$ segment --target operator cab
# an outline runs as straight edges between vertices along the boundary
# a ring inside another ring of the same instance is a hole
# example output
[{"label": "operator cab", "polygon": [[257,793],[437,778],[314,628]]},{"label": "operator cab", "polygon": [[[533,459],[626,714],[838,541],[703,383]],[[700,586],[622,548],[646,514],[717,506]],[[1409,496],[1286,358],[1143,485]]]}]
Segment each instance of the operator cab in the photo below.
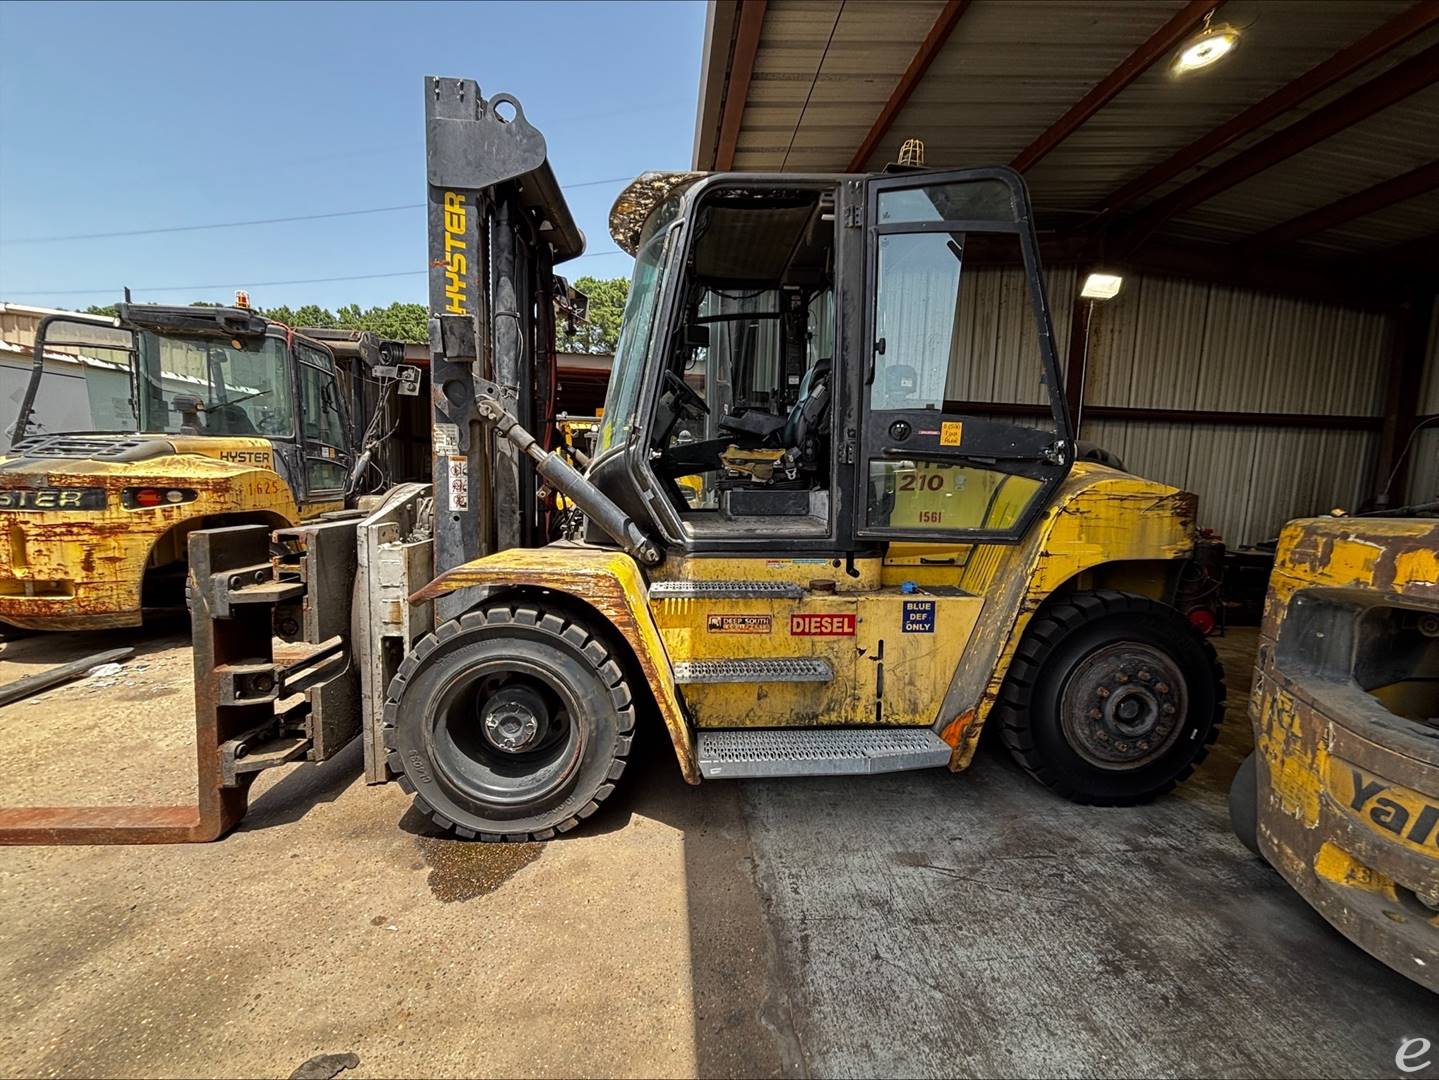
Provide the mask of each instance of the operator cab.
[{"label": "operator cab", "polygon": [[708,195],[699,203],[676,297],[677,315],[669,336],[651,438],[653,468],[670,504],[693,530],[825,528],[828,519],[833,312],[834,191],[720,189]]},{"label": "operator cab", "polygon": [[[169,438],[264,439],[272,445],[274,466],[290,486],[297,503],[344,497],[352,463],[352,428],[332,349],[245,308],[119,304],[114,318],[64,314],[47,317],[38,328],[35,355],[11,437],[12,454],[25,457],[98,457],[144,460],[169,451]],[[251,451],[237,448],[216,451],[242,463],[260,460]]]},{"label": "operator cab", "polygon": [[612,234],[637,259],[591,479],[638,520],[650,519],[670,545],[690,550],[855,549],[859,538],[1017,541],[1064,478],[1074,454],[1024,183],[1007,168],[860,176],[646,174],[621,195],[611,216]]}]

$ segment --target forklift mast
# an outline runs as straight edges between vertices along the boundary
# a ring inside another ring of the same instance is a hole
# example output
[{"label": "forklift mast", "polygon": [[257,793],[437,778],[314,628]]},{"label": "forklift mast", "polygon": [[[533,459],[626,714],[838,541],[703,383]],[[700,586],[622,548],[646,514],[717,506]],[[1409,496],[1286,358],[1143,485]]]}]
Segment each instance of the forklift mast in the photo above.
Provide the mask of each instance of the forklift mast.
[{"label": "forklift mast", "polygon": [[[195,531],[189,539],[196,712],[197,800],[193,805],[134,807],[85,806],[0,808],[0,844],[118,844],[205,842],[226,834],[245,815],[250,785],[260,771],[297,761],[325,761],[360,736],[367,782],[382,783],[395,775],[382,743],[384,692],[413,643],[463,608],[473,590],[461,590],[431,604],[407,599],[432,577],[483,555],[548,540],[549,526],[538,494],[537,458],[486,427],[476,402],[500,399],[548,447],[555,446],[555,301],[574,307],[579,301],[553,267],[582,253],[584,244],[547,161],[545,140],[509,94],[483,99],[474,80],[427,77],[424,84],[426,121],[433,490],[421,483],[399,483],[376,497],[369,507],[274,531],[262,524]],[[276,636],[292,648],[284,660],[275,653]]]},{"label": "forklift mast", "polygon": [[[544,136],[527,121],[519,101],[505,93],[486,100],[473,80],[427,77],[425,81],[427,198],[434,508],[434,570],[437,574],[507,547],[537,545],[548,539],[533,460],[487,429],[477,408],[476,387],[483,382],[496,384],[508,410],[547,448],[554,446],[555,300],[567,291],[554,277],[554,265],[582,254],[585,239],[574,223],[549,164]],[[444,597],[434,615],[439,623],[466,607],[467,596]]]}]

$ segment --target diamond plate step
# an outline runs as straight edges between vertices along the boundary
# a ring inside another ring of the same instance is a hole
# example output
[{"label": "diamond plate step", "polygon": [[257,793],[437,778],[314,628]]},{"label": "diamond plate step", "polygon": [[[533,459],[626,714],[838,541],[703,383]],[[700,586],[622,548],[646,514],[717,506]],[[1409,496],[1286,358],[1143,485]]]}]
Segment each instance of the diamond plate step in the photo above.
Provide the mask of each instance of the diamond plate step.
[{"label": "diamond plate step", "polygon": [[952,750],[931,728],[831,728],[827,729],[748,729],[699,732],[698,753],[701,775],[708,779],[759,777],[809,776],[883,773],[946,765]]},{"label": "diamond plate step", "polygon": [[650,599],[797,599],[805,596],[805,590],[797,584],[781,582],[729,580],[702,580],[698,581],[658,581],[650,584],[649,593]]},{"label": "diamond plate step", "polygon": [[675,682],[681,684],[726,683],[764,683],[827,682],[833,679],[833,671],[829,662],[822,658],[805,658],[726,659],[683,661],[674,665]]}]

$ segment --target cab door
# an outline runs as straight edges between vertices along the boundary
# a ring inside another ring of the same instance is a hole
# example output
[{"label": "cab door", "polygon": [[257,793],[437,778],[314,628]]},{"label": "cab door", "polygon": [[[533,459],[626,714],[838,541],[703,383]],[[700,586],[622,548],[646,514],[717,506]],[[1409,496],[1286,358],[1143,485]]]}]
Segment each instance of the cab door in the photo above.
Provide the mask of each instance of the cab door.
[{"label": "cab door", "polygon": [[328,351],[297,340],[294,345],[301,412],[301,455],[303,463],[304,506],[307,513],[336,508],[330,504],[343,504],[351,461],[348,444],[346,415],[338,383],[334,359]]},{"label": "cab door", "polygon": [[1000,168],[884,177],[867,182],[868,353],[861,385],[861,466],[857,471],[860,536],[957,543],[1018,541],[1047,504],[1073,462],[1073,447],[1025,187],[1014,171]]}]

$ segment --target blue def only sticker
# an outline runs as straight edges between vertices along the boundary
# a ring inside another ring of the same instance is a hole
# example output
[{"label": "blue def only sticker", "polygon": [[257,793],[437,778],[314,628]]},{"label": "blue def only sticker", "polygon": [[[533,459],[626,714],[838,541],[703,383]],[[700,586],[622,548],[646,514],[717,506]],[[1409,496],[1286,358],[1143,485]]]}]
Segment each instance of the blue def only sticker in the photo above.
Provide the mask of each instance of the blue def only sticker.
[{"label": "blue def only sticker", "polygon": [[935,628],[935,602],[931,600],[907,600],[903,602],[902,619],[902,632],[907,633],[933,633]]}]

